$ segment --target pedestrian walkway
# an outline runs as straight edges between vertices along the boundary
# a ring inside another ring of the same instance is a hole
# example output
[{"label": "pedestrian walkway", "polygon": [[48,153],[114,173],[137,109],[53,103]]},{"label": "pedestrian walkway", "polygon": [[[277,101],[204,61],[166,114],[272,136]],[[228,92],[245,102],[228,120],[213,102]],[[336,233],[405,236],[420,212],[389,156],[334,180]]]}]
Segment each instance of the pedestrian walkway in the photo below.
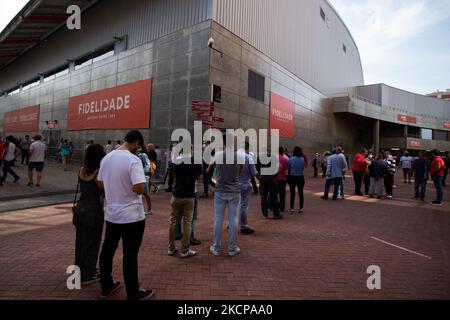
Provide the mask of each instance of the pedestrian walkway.
[{"label": "pedestrian walkway", "polygon": [[[152,197],[155,214],[148,218],[139,260],[141,286],[156,290],[155,299],[366,299],[450,299],[450,221],[449,186],[445,190],[444,206],[438,208],[412,199],[413,185],[398,184],[393,201],[350,196],[343,201],[324,201],[320,199],[324,180],[307,178],[305,193],[305,213],[288,215],[282,220],[267,220],[262,218],[259,207],[260,197],[250,197],[249,221],[257,232],[251,236],[238,235],[238,243],[242,251],[240,255],[230,258],[223,253],[219,258],[208,253],[212,239],[213,199],[201,199],[199,203],[199,217],[196,235],[203,243],[195,249],[199,255],[188,260],[167,256],[168,230],[170,195],[162,192]],[[66,268],[74,262],[75,231],[71,221],[71,204],[66,204],[4,213],[0,214],[0,299],[98,299],[100,285],[94,284],[80,290],[71,291],[66,288]],[[367,268],[372,265],[381,267],[381,290],[370,291],[367,287]],[[114,263],[115,278],[122,282],[122,252],[120,247]],[[126,292],[122,289],[112,299],[125,299]],[[430,184],[427,200],[433,200],[434,190]],[[351,179],[346,180],[346,190],[352,190],[353,186]]]}]

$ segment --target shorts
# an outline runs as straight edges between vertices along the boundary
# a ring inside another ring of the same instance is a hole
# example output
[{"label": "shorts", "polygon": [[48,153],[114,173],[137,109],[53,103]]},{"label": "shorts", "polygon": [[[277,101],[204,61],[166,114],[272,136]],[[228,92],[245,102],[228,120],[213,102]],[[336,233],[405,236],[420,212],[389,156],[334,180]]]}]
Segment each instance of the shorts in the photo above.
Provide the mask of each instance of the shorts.
[{"label": "shorts", "polygon": [[33,169],[36,169],[37,172],[42,172],[44,168],[44,162],[29,162],[28,169],[29,171],[33,171]]}]

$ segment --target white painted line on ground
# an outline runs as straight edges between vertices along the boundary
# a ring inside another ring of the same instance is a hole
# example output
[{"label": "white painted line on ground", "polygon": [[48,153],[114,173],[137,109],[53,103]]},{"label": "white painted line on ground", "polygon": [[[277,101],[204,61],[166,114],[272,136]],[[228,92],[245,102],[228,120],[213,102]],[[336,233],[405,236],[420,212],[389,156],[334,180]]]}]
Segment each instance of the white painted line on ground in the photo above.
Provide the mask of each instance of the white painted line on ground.
[{"label": "white painted line on ground", "polygon": [[370,237],[374,240],[385,244],[402,250],[416,255],[427,259],[429,260],[433,259],[432,258],[428,256],[412,250],[410,250],[406,248],[399,246],[396,245],[380,239],[375,237]]}]

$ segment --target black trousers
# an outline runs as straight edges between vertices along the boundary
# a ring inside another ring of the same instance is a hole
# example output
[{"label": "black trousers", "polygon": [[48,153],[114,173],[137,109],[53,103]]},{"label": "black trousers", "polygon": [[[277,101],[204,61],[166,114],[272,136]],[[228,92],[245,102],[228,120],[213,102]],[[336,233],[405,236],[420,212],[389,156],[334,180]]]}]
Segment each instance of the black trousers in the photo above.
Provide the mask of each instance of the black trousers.
[{"label": "black trousers", "polygon": [[268,210],[270,206],[273,212],[273,216],[276,217],[280,216],[280,212],[278,198],[278,188],[277,181],[276,177],[263,177],[260,181],[261,205],[262,213],[264,217],[268,217]]},{"label": "black trousers", "polygon": [[388,173],[388,174],[385,175],[384,181],[386,192],[388,196],[393,196],[393,191],[394,175]]},{"label": "black trousers", "polygon": [[8,172],[9,173],[17,180],[19,177],[10,167],[14,165],[14,161],[8,161],[4,160],[3,163],[3,175],[2,180],[5,181],[7,177]]},{"label": "black trousers", "polygon": [[313,166],[314,170],[314,178],[317,178],[318,176],[318,167],[317,166]]},{"label": "black trousers", "polygon": [[286,186],[287,182],[284,180],[277,180],[278,187],[279,201],[280,212],[285,212],[286,192]]},{"label": "black trousers", "polygon": [[75,265],[79,266],[81,270],[81,277],[82,281],[87,279],[96,275],[96,270],[104,223],[101,219],[98,224],[94,226],[88,226],[77,225],[76,228],[75,259]]},{"label": "black trousers", "polygon": [[[361,190],[363,178],[365,173],[364,171],[353,171],[353,175],[355,184],[355,195],[360,195],[362,194]],[[370,187],[370,184],[369,185]]]},{"label": "black trousers", "polygon": [[255,177],[253,175],[251,178],[251,182],[254,193],[257,194],[258,192],[258,188]]},{"label": "black trousers", "polygon": [[26,161],[26,165],[30,164],[29,163],[29,151],[27,150],[23,150],[22,148],[21,153],[21,163],[23,166],[25,159]]},{"label": "black trousers", "polygon": [[100,264],[101,284],[102,290],[109,290],[113,285],[112,271],[113,263],[113,259],[119,243],[120,239],[122,239],[123,251],[123,274],[128,295],[132,295],[138,292],[139,288],[138,273],[138,255],[142,240],[145,228],[145,220],[137,222],[123,225],[106,222],[106,226],[105,237],[100,256]]},{"label": "black trousers", "polygon": [[288,182],[290,189],[290,209],[294,209],[295,202],[296,188],[298,189],[298,194],[300,206],[300,210],[304,208],[304,191],[305,181],[304,176],[289,176],[288,178]]},{"label": "black trousers", "polygon": [[368,173],[366,172],[365,171],[363,178],[365,189],[364,193],[366,194],[364,195],[369,195],[370,185],[370,177]]}]

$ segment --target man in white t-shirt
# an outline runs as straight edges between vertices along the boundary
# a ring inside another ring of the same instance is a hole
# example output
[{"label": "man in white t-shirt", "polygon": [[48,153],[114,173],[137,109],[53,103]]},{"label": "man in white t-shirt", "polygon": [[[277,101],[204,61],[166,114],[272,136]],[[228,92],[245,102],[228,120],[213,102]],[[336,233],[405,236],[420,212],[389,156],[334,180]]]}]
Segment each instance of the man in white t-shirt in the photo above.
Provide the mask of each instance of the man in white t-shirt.
[{"label": "man in white t-shirt", "polygon": [[37,173],[37,180],[36,187],[40,187],[41,180],[43,175],[44,163],[46,155],[46,145],[42,142],[42,138],[39,134],[34,138],[35,140],[31,145],[29,150],[29,154],[30,158],[29,157],[28,174],[29,182],[27,186],[32,187],[33,185],[33,170],[35,169]]},{"label": "man in white t-shirt", "polygon": [[412,169],[412,165],[413,159],[409,154],[410,153],[406,151],[402,157],[400,159],[400,163],[402,166],[403,171],[404,175],[404,183],[406,184],[408,179],[408,183],[411,184]]},{"label": "man in white t-shirt", "polygon": [[145,186],[146,180],[141,160],[135,155],[138,149],[144,145],[143,136],[139,131],[133,130],[126,135],[124,144],[116,150],[108,154],[101,162],[97,180],[100,188],[104,188],[105,192],[106,204],[105,216],[106,224],[105,238],[100,255],[100,269],[102,293],[100,297],[105,298],[110,296],[120,288],[120,282],[113,282],[112,273],[113,258],[119,242],[122,237],[123,251],[123,272],[128,300],[142,300],[152,298],[154,291],[140,288],[138,278],[138,255],[145,228],[145,220],[144,209],[141,195],[145,194]]},{"label": "man in white t-shirt", "polygon": [[108,154],[114,150],[114,147],[112,146],[112,142],[110,139],[104,147],[104,150],[106,155]]},{"label": "man in white t-shirt", "polygon": [[14,178],[14,183],[15,183],[21,178],[12,170],[11,166],[13,166],[14,162],[15,159],[18,154],[19,151],[15,143],[15,140],[13,136],[7,136],[6,141],[3,160],[3,170],[2,185],[4,181],[5,182],[8,173],[11,174]]}]

